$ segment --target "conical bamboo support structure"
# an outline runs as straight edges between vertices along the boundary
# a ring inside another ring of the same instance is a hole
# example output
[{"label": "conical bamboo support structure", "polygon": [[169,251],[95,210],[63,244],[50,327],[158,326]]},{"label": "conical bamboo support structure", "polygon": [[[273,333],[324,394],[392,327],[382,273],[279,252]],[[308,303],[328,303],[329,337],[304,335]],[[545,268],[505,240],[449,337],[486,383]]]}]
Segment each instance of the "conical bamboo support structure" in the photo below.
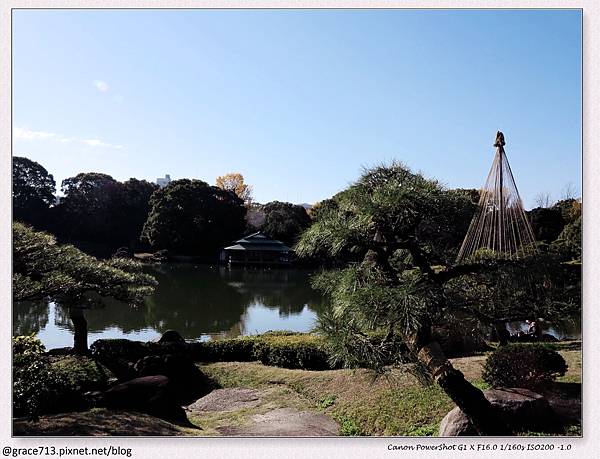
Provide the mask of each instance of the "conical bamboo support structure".
[{"label": "conical bamboo support structure", "polygon": [[525,213],[522,203],[504,148],[505,143],[503,134],[498,131],[495,145],[496,153],[491,168],[481,194],[476,212],[472,220],[458,255],[457,262],[462,262],[470,258],[483,249],[490,251],[500,258],[517,259],[529,254],[537,252],[533,231]]}]

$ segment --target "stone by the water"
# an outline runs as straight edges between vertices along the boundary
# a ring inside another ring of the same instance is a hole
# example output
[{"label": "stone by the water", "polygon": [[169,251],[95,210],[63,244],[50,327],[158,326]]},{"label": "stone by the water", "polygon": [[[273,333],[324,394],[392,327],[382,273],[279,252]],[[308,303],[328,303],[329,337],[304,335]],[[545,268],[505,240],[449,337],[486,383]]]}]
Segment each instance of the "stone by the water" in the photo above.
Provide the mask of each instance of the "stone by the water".
[{"label": "stone by the water", "polygon": [[[487,390],[483,392],[486,398],[498,412],[499,416],[506,417],[508,424],[515,429],[528,430],[538,430],[548,428],[556,420],[556,416],[547,399],[543,396],[530,390],[521,388],[500,388]],[[477,434],[472,424],[465,414],[457,406],[440,421],[439,436],[473,436]]]},{"label": "stone by the water", "polygon": [[158,340],[157,342],[162,343],[184,343],[186,342],[184,338],[180,335],[180,333],[174,330],[166,330]]}]

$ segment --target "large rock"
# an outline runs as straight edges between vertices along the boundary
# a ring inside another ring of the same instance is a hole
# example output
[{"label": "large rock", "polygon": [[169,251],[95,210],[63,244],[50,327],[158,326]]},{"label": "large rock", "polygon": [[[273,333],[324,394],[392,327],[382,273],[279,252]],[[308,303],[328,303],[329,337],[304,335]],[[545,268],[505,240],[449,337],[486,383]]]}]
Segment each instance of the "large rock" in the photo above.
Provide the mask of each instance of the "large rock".
[{"label": "large rock", "polygon": [[162,375],[155,375],[136,378],[116,385],[107,390],[104,394],[104,401],[107,406],[113,408],[118,408],[141,409],[143,412],[145,408],[156,403],[160,403],[165,399],[169,398],[169,378]]},{"label": "large rock", "polygon": [[92,357],[111,370],[116,377],[121,381],[126,381],[134,378],[138,376],[132,365],[141,358],[149,354],[150,351],[146,343],[124,339],[98,339],[90,347]]},{"label": "large rock", "polygon": [[112,258],[121,258],[132,259],[134,258],[134,254],[133,250],[128,247],[121,247],[113,254]]},{"label": "large rock", "polygon": [[299,411],[293,408],[279,408],[267,412],[263,414],[258,414],[252,417],[252,422],[246,425],[238,426],[222,426],[215,428],[222,436],[271,437],[281,437],[279,436],[291,437],[295,436],[302,437],[335,436],[339,435],[339,425],[332,419],[324,414],[316,413],[305,411]]},{"label": "large rock", "polygon": [[158,341],[158,343],[184,343],[186,342],[184,338],[177,331],[173,330],[168,330],[163,333],[163,334]]},{"label": "large rock", "polygon": [[135,363],[134,367],[139,377],[158,375],[167,376],[171,382],[175,396],[179,404],[183,405],[189,403],[210,392],[211,386],[210,381],[194,363],[191,359],[184,355],[150,355],[142,358]]},{"label": "large rock", "polygon": [[454,407],[441,421],[439,429],[439,436],[449,437],[458,436],[476,436],[477,433],[468,417],[457,407]]},{"label": "large rock", "polygon": [[112,387],[104,393],[104,403],[108,408],[117,409],[129,409],[154,415],[165,419],[187,421],[185,413],[179,404],[172,386],[168,377],[161,375],[155,375],[136,378]]},{"label": "large rock", "polygon": [[[499,416],[505,418],[507,424],[515,430],[543,430],[551,428],[554,423],[556,417],[547,399],[541,395],[527,389],[517,388],[502,388],[483,391],[485,396],[496,410]],[[439,436],[472,436],[477,434],[472,424],[465,414],[457,406],[447,414],[440,423]]]},{"label": "large rock", "polygon": [[[145,342],[133,341],[125,339],[99,339],[90,346],[92,357],[107,367],[118,377],[120,381],[126,381],[141,376],[163,374],[154,372],[141,375],[136,371],[134,364],[144,358],[156,356],[163,356],[170,354],[185,356],[189,355],[186,343],[177,341],[151,342]],[[171,333],[170,339],[176,339]]]},{"label": "large rock", "polygon": [[48,350],[45,354],[49,356],[65,356],[74,355],[75,353],[73,348],[71,347],[63,347],[59,348],[55,348]]},{"label": "large rock", "polygon": [[189,411],[197,413],[218,411],[227,412],[255,407],[261,403],[261,397],[263,393],[259,390],[247,388],[221,388],[213,391],[198,400],[186,408]]},{"label": "large rock", "polygon": [[134,362],[150,353],[150,351],[146,343],[137,341],[133,341],[126,339],[98,339],[90,346],[90,350],[93,357],[99,360],[123,359],[127,361]]}]

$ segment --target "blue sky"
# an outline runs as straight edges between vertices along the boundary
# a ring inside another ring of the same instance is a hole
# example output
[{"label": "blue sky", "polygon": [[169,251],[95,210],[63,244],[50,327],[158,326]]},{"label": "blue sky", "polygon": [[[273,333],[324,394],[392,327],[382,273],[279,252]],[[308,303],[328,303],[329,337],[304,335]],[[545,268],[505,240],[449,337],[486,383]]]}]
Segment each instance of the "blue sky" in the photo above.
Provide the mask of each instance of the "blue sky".
[{"label": "blue sky", "polygon": [[83,171],[105,172],[122,181],[130,177],[153,180],[169,172],[172,178],[198,178],[213,184],[217,175],[239,171],[253,187],[257,202],[276,200],[313,203],[336,193],[358,177],[362,167],[396,159],[452,187],[480,188],[491,165],[496,129],[505,131],[507,153],[525,205],[533,208],[536,194],[546,192],[558,200],[569,182],[578,194],[581,189],[581,13],[574,10],[181,10],[18,10],[13,12],[13,153],[39,161],[60,181]]}]

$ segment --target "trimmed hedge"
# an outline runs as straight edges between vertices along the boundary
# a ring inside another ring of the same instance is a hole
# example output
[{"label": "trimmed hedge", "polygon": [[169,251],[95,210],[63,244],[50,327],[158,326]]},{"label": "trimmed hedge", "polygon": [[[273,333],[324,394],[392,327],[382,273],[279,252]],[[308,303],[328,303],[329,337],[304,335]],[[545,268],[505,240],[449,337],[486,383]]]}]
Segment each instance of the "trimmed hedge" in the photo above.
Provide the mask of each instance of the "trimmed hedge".
[{"label": "trimmed hedge", "polygon": [[318,370],[327,370],[333,368],[330,362],[330,357],[326,347],[325,342],[321,337],[309,334],[285,334],[267,333],[255,340],[253,353],[256,359],[260,360],[265,365],[275,366],[293,369]]},{"label": "trimmed hedge", "polygon": [[485,381],[493,387],[519,387],[533,389],[544,387],[553,381],[558,376],[563,376],[567,369],[567,365],[563,357],[548,345],[544,344],[516,343],[500,347],[488,357],[484,366],[482,376]]},{"label": "trimmed hedge", "polygon": [[256,360],[254,353],[255,337],[242,337],[236,338],[194,343],[189,344],[192,350],[192,356],[195,360],[205,362],[232,361],[252,361]]},{"label": "trimmed hedge", "polygon": [[265,333],[261,335],[240,337],[220,340],[213,340],[204,342],[178,343],[169,342],[165,343],[149,342],[145,343],[120,339],[101,339],[94,342],[90,347],[93,358],[99,361],[119,377],[125,379],[133,377],[132,364],[142,358],[150,355],[185,354],[196,362],[254,361],[259,360],[262,364],[293,369],[322,370],[337,368],[328,363],[330,356],[323,338],[313,334],[282,331]]},{"label": "trimmed hedge", "polygon": [[284,332],[268,332],[261,335],[211,341],[191,344],[193,351],[194,359],[206,362],[229,361],[254,361],[258,360],[265,365],[276,366],[293,369],[324,370],[335,368],[329,363],[329,354],[326,349],[325,342],[321,337],[306,333]]}]

